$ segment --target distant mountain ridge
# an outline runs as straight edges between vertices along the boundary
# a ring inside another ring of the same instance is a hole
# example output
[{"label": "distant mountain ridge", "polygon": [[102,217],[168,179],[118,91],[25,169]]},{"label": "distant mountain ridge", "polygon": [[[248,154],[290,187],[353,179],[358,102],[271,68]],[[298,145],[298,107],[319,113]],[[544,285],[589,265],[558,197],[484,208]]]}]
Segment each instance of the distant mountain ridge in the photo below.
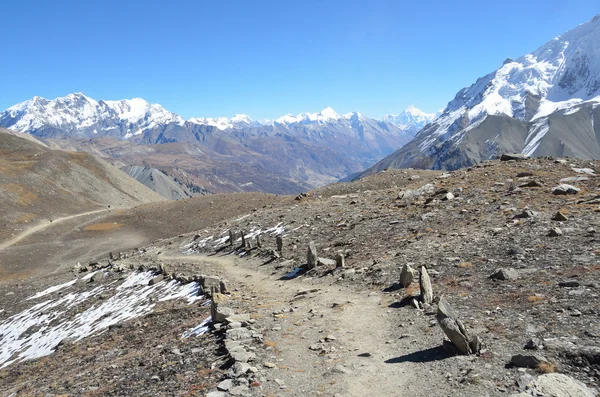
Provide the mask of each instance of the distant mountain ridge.
[{"label": "distant mountain ridge", "polygon": [[[20,132],[26,132],[41,137],[64,137],[73,136],[82,137],[109,136],[119,139],[129,139],[155,129],[176,126],[192,129],[196,126],[214,127],[221,131],[270,126],[296,127],[300,125],[323,125],[341,123],[347,120],[351,124],[370,119],[355,111],[340,116],[330,106],[317,113],[304,112],[294,116],[290,114],[275,119],[262,122],[256,121],[245,114],[238,114],[231,118],[196,117],[185,120],[180,116],[165,109],[160,104],[152,104],[140,98],[113,101],[107,100],[95,100],[81,93],[74,93],[51,100],[40,97],[36,97],[13,106],[0,113],[0,126]],[[397,116],[389,115],[375,121],[396,126],[404,133],[413,134],[428,122],[432,121],[435,117],[412,106]]]},{"label": "distant mountain ridge", "polygon": [[600,14],[591,20],[553,39],[536,50],[515,60],[508,58],[499,69],[477,80],[474,84],[459,91],[440,116],[418,132],[413,140],[366,171],[362,175],[372,173],[387,168],[404,168],[409,167],[443,169],[453,169],[470,165],[492,158],[504,152],[517,152],[532,156],[568,156],[590,159],[600,159]]},{"label": "distant mountain ridge", "polygon": [[[293,194],[333,182],[364,169],[413,139],[415,127],[399,127],[391,122],[368,118],[357,112],[340,115],[330,108],[314,113],[302,113],[296,116],[289,115],[267,122],[256,122],[246,115],[237,115],[232,118],[194,118],[187,120],[155,104],[139,99],[115,101],[95,100],[80,93],[76,93],[52,100],[37,97],[11,107],[0,114],[0,125],[17,131],[26,132],[59,148],[91,152],[113,162],[120,167],[137,166],[125,168],[153,188],[170,198],[185,197],[186,185],[211,192],[256,191],[283,194]],[[185,185],[180,192],[165,182],[153,183],[162,178],[158,171],[166,173]]]}]

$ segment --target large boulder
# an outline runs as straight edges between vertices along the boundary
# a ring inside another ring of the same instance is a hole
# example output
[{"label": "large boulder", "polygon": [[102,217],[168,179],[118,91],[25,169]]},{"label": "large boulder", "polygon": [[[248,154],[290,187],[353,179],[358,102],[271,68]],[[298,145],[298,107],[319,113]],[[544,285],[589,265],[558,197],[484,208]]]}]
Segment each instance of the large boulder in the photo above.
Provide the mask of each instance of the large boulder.
[{"label": "large boulder", "polygon": [[598,394],[579,381],[572,378],[566,375],[557,373],[548,373],[540,376],[535,380],[528,384],[524,392],[517,394],[513,394],[513,397],[535,397],[539,396],[564,397],[594,397]]}]

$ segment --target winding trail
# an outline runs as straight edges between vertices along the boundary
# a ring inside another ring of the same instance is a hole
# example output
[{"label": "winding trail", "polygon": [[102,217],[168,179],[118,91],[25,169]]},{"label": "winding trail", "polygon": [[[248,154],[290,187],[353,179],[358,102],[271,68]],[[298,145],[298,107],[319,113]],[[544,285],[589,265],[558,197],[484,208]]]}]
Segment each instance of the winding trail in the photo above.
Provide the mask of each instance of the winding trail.
[{"label": "winding trail", "polygon": [[36,225],[29,228],[18,235],[0,244],[0,251],[16,244],[20,241],[33,234],[41,231],[49,227],[65,221],[66,221],[80,217],[94,214],[108,211],[106,208],[97,210],[81,213],[63,217],[52,220],[46,220]]},{"label": "winding trail", "polygon": [[[422,366],[409,360],[398,360],[398,355],[419,349],[411,338],[399,337],[398,326],[389,309],[390,296],[379,292],[359,292],[346,285],[326,285],[318,280],[303,278],[284,280],[255,260],[239,258],[235,255],[214,256],[198,255],[181,256],[164,253],[156,258],[163,262],[191,262],[210,267],[218,272],[247,299],[252,299],[257,303],[261,326],[267,326],[266,339],[277,341],[276,355],[271,357],[286,365],[270,372],[274,378],[284,379],[288,392],[281,395],[312,395],[373,396],[414,395],[426,392],[431,396],[440,395],[437,389],[428,390],[427,382],[414,383],[421,376]],[[335,349],[327,355],[309,349],[330,334],[336,336],[333,343],[322,343],[326,348],[334,345]],[[419,333],[418,327],[423,326],[422,321],[418,321],[410,327],[403,329],[403,333]],[[293,307],[293,311],[276,318],[272,312]],[[298,291],[313,291],[306,294],[298,298]],[[274,325],[280,328],[273,332]]]}]

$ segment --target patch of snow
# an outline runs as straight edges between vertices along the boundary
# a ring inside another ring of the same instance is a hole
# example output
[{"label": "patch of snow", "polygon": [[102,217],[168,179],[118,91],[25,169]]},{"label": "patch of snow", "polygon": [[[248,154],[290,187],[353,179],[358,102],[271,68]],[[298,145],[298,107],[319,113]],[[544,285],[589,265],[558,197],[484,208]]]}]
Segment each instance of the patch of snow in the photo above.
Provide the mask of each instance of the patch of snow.
[{"label": "patch of snow", "polygon": [[30,300],[39,298],[68,287],[71,286],[77,282],[77,279],[75,279],[65,283],[50,287],[43,291],[39,292],[32,296],[24,300]]},{"label": "patch of snow", "polygon": [[44,301],[6,319],[0,323],[0,368],[4,368],[14,362],[36,358],[51,354],[59,343],[66,338],[82,339],[93,334],[104,331],[110,326],[151,312],[156,304],[152,302],[176,299],[186,299],[190,303],[203,298],[198,295],[200,288],[198,283],[181,284],[175,281],[165,281],[149,286],[148,281],[155,276],[152,272],[133,273],[119,286],[110,290],[114,295],[79,312],[76,307],[90,298],[106,290],[108,286],[100,286],[88,291],[77,293],[71,293],[57,299]]},{"label": "patch of snow", "polygon": [[209,325],[212,321],[212,317],[209,316],[196,327],[190,329],[183,334],[182,337],[187,339],[188,338],[192,336],[199,336],[208,332],[209,330]]}]

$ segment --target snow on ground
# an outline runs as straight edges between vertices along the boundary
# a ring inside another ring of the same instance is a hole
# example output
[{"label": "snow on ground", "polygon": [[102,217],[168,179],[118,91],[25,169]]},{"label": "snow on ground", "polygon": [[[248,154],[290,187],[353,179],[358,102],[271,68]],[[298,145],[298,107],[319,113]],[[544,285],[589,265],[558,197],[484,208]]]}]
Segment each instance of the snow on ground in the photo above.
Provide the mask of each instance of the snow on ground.
[{"label": "snow on ground", "polygon": [[210,317],[207,318],[200,324],[196,327],[188,330],[182,335],[184,338],[188,338],[191,336],[198,336],[207,333],[209,329],[209,325],[212,320],[212,317],[208,316]]},{"label": "snow on ground", "polygon": [[60,290],[70,286],[76,283],[77,281],[76,279],[65,283],[50,287],[43,291],[39,292],[36,294],[26,299],[27,300],[29,300],[36,299]]},{"label": "snow on ground", "polygon": [[[71,293],[46,300],[6,319],[0,323],[0,369],[18,361],[33,359],[51,354],[63,339],[68,338],[79,340],[106,330],[109,326],[141,316],[152,312],[157,301],[165,301],[175,299],[186,299],[189,304],[204,297],[199,296],[200,286],[196,282],[183,284],[174,280],[160,282],[151,286],[147,283],[155,275],[150,271],[131,273],[119,286],[111,287],[114,283],[99,286],[87,291]],[[34,299],[42,297],[73,285],[76,280],[46,289],[28,299]],[[89,303],[89,299],[101,293],[113,295],[109,298]]]}]

